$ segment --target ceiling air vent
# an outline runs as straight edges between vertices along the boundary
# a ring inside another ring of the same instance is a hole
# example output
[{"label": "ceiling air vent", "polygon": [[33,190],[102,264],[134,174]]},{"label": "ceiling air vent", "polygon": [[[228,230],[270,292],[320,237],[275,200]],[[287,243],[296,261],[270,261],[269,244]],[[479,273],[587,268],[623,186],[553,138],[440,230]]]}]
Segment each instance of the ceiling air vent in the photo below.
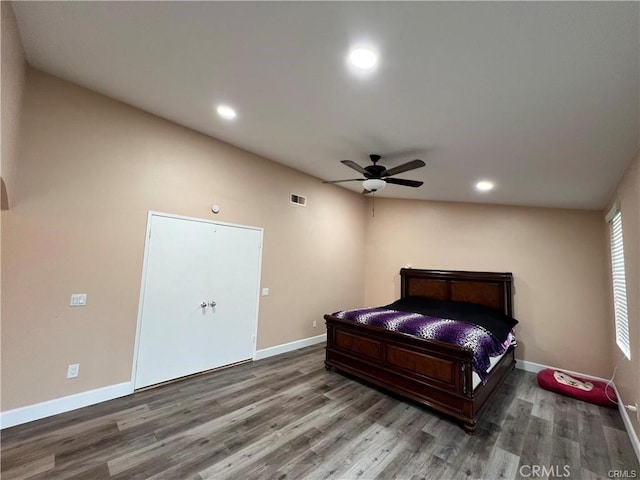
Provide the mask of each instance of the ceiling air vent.
[{"label": "ceiling air vent", "polygon": [[306,206],[306,197],[299,195],[295,194],[291,194],[290,197],[290,202],[293,204],[301,206]]}]

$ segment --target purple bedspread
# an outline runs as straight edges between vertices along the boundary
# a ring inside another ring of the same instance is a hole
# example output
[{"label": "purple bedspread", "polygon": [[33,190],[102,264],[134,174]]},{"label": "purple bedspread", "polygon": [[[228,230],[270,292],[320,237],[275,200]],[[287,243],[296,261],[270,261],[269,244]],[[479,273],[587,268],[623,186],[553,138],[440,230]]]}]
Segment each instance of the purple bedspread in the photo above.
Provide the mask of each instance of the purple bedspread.
[{"label": "purple bedspread", "polygon": [[426,339],[439,341],[465,348],[473,352],[473,369],[479,376],[483,383],[487,382],[490,363],[490,356],[502,355],[509,345],[510,341],[502,343],[484,328],[463,322],[426,316],[422,314],[385,309],[377,307],[348,310],[333,313],[335,317],[407,334]]}]

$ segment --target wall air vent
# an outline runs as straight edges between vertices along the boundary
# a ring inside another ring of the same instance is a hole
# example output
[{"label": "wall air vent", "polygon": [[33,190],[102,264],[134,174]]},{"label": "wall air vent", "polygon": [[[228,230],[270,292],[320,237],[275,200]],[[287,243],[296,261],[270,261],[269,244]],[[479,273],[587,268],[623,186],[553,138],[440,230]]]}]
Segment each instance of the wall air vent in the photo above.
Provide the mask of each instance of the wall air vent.
[{"label": "wall air vent", "polygon": [[301,206],[306,206],[306,197],[299,195],[295,194],[291,194],[290,197],[290,203]]}]

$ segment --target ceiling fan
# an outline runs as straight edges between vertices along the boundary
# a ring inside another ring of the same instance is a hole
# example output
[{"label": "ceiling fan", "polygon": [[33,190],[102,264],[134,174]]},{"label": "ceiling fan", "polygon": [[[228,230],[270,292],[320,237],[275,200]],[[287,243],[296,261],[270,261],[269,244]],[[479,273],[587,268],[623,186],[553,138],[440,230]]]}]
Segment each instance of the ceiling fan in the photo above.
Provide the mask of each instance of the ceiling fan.
[{"label": "ceiling fan", "polygon": [[362,193],[365,194],[376,192],[383,189],[387,183],[417,188],[421,186],[424,182],[412,180],[396,178],[389,178],[394,175],[426,166],[424,161],[417,159],[411,161],[390,169],[386,169],[383,165],[377,165],[377,162],[381,159],[381,155],[371,154],[370,158],[373,164],[366,167],[362,167],[356,163],[350,160],[342,160],[341,163],[361,173],[366,178],[359,178],[331,181],[323,181],[323,183],[331,184],[354,181],[362,181],[364,189]]}]

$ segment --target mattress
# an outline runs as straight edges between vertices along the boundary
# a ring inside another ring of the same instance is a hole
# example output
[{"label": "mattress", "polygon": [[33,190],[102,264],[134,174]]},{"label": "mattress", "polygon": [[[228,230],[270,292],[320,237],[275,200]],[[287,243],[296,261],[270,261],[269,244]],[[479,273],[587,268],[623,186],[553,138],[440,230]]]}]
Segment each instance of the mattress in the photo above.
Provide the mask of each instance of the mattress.
[{"label": "mattress", "polygon": [[[501,355],[490,357],[490,365],[487,370],[487,374],[489,374],[498,362],[503,358],[507,351],[504,351]],[[482,382],[480,376],[473,370],[472,377],[472,388],[475,390]]]},{"label": "mattress", "polygon": [[473,355],[472,369],[484,384],[488,379],[488,373],[491,366],[490,359],[503,354],[507,349],[511,341],[512,335],[507,329],[505,336],[507,341],[501,342],[489,331],[483,327],[466,322],[443,318],[433,317],[409,311],[391,310],[385,307],[368,307],[357,309],[345,310],[333,313],[336,318],[409,335],[428,340],[434,340],[457,346],[471,351]]}]

